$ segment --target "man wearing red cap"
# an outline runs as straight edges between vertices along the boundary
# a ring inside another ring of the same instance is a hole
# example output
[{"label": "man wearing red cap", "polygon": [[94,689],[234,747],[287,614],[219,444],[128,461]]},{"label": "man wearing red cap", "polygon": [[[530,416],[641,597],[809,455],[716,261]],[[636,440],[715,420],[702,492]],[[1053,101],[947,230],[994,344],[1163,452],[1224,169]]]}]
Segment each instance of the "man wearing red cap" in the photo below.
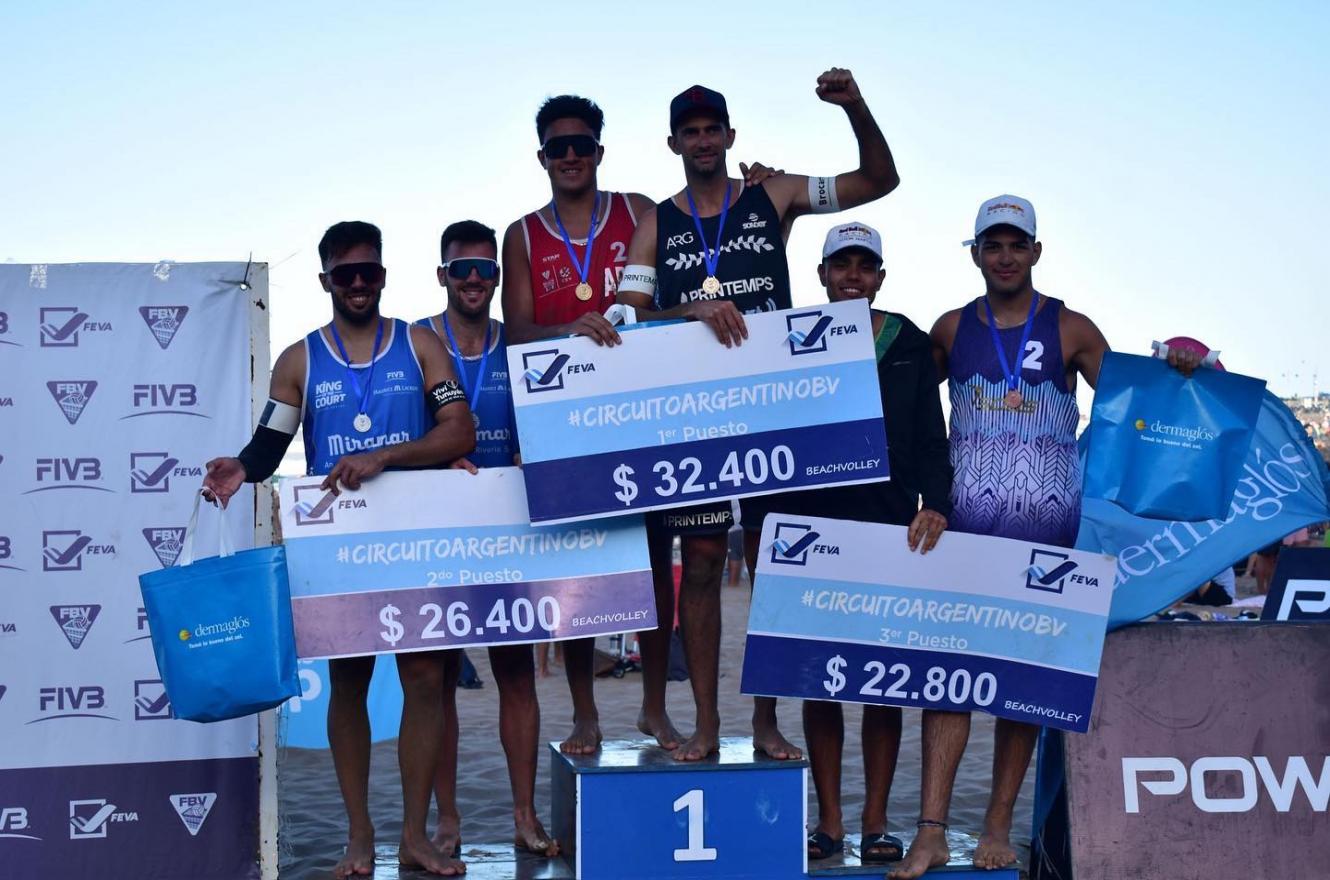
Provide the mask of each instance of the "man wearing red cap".
[{"label": "man wearing red cap", "polygon": [[[793,220],[802,214],[835,212],[881,198],[900,183],[889,149],[850,71],[833,67],[818,78],[815,92],[821,100],[844,108],[859,145],[860,167],[837,176],[782,175],[752,187],[729,177],[725,156],[736,140],[723,95],[702,86],[691,86],[673,99],[670,106],[670,149],[683,160],[685,189],[644,214],[633,237],[617,300],[638,309],[645,320],[678,318],[705,321],[726,348],[741,344],[747,333],[743,314],[792,308],[784,241]],[[679,613],[697,713],[696,732],[673,752],[677,760],[700,760],[717,750],[719,733],[717,692],[720,627],[720,580],[726,557],[726,535],[732,523],[728,502],[661,512],[649,517],[653,570],[668,570],[671,535],[681,534],[683,565]],[[758,698],[754,710],[754,748],[776,758],[799,758],[802,752],[786,740],[777,727],[774,698]],[[776,496],[743,501],[746,553],[752,570],[763,515],[782,504]],[[658,614],[668,620],[672,597],[657,590]],[[644,687],[664,675],[665,669],[644,668]]]}]

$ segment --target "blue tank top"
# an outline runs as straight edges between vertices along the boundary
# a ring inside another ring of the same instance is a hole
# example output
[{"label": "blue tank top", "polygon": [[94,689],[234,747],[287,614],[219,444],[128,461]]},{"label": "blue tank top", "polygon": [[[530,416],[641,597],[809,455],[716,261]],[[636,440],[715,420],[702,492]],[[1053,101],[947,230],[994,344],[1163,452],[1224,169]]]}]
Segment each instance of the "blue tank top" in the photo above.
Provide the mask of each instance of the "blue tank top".
[{"label": "blue tank top", "polygon": [[[375,364],[365,413],[372,419],[369,432],[357,432],[352,423],[361,408],[346,364],[319,328],[305,336],[306,370],[302,424],[308,475],[328,473],[342,456],[418,439],[426,433],[432,421],[427,416],[423,377],[406,322],[396,319],[385,319],[384,342]],[[352,366],[363,390],[370,381],[370,363]]]},{"label": "blue tank top", "polygon": [[[1041,296],[1043,303],[1034,316],[1029,340],[1018,356],[1021,367],[1018,388],[1024,399],[1018,411],[1007,408],[1002,400],[1009,389],[987,324],[979,319],[980,299],[963,309],[949,358],[950,446],[954,472],[952,529],[1072,547],[1080,522],[1082,481],[1076,443],[1079,412],[1074,392],[1068,389],[1059,332],[1060,300]],[[998,330],[1009,361],[1019,345],[1025,325]]]},{"label": "blue tank top", "polygon": [[430,328],[439,336],[457,368],[460,360],[459,379],[468,402],[476,400],[472,412],[476,430],[476,448],[467,458],[479,467],[497,467],[512,466],[517,449],[515,423],[508,373],[503,323],[492,320],[491,343],[488,356],[485,360],[485,374],[477,399],[475,390],[480,379],[481,356],[460,357],[454,352],[440,323],[434,317],[420,319],[414,323]]}]

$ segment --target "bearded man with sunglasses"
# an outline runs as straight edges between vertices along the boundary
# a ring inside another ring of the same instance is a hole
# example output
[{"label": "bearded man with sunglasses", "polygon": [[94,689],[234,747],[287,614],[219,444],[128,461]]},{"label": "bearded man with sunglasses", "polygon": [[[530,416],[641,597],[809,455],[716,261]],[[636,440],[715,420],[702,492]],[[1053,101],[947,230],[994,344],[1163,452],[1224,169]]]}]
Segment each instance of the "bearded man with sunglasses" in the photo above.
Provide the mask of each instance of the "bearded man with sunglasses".
[{"label": "bearded man with sunglasses", "polygon": [[[823,101],[844,108],[859,145],[859,168],[834,176],[781,175],[759,183],[728,178],[726,157],[736,138],[722,94],[695,84],[670,102],[668,147],[683,160],[686,188],[644,214],[631,243],[627,268],[616,298],[647,320],[679,318],[704,321],[727,348],[741,344],[747,333],[742,314],[792,308],[785,241],[793,220],[804,214],[838,212],[881,198],[900,183],[888,145],[849,70],[833,68],[818,76],[815,93]],[[718,690],[720,627],[720,579],[727,552],[726,535],[732,523],[729,502],[656,512],[648,517],[653,569],[659,582],[669,565],[669,537],[681,535],[683,570],[679,602],[680,621],[697,713],[696,733],[673,751],[676,760],[700,761],[719,748]],[[778,731],[775,698],[756,698],[753,717],[753,748],[776,759],[797,759],[803,754]],[[781,495],[742,499],[741,507],[748,567],[755,570],[758,538],[765,513],[781,510]],[[650,668],[644,651],[644,686],[662,673]],[[666,600],[657,586],[658,617],[668,619]]]},{"label": "bearded man with sunglasses", "polygon": [[[371,224],[356,221],[334,224],[319,243],[321,287],[331,295],[333,320],[284,350],[273,367],[270,396],[252,440],[238,456],[208,461],[203,496],[224,506],[243,482],[261,482],[275,472],[298,427],[302,426],[308,475],[327,473],[322,488],[339,494],[341,485],[353,491],[385,469],[435,467],[470,453],[476,444],[473,423],[451,362],[438,338],[428,329],[381,317],[379,306],[386,280],[380,231]],[[404,698],[398,748],[403,795],[403,828],[398,854],[400,864],[447,876],[464,873],[465,867],[449,853],[439,852],[426,833],[426,820],[445,720],[440,693],[457,678],[457,652],[435,651],[395,655]],[[366,698],[376,656],[331,659],[328,732],[337,777],[350,824],[346,853],[333,870],[338,878],[374,872],[374,830],[368,808],[370,737]]]},{"label": "bearded man with sunglasses", "polygon": [[[448,225],[440,238],[441,264],[437,271],[438,282],[446,291],[446,310],[416,323],[429,327],[441,338],[452,360],[476,423],[477,441],[475,452],[453,464],[475,473],[478,468],[511,466],[516,463],[517,443],[506,355],[505,326],[490,317],[491,303],[500,278],[495,231],[472,219]],[[499,737],[507,760],[513,803],[516,847],[544,856],[557,856],[559,849],[538,820],[533,801],[538,759],[540,717],[531,647],[524,644],[492,646],[487,650],[499,694]],[[456,803],[456,775],[459,731],[453,682],[444,683],[445,730],[435,782],[439,821],[433,840],[441,852],[455,852],[460,844],[460,817]]]}]

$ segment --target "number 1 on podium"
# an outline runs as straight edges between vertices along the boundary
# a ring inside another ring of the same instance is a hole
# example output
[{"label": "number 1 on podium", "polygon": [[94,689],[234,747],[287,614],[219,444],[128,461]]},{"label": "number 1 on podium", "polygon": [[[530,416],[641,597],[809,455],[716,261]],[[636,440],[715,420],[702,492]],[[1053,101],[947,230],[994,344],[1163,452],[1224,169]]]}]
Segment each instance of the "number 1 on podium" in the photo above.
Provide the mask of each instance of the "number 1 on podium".
[{"label": "number 1 on podium", "polygon": [[672,854],[675,862],[715,861],[717,857],[717,849],[704,847],[704,793],[702,789],[692,789],[674,801],[673,808],[676,813],[687,808],[687,828],[688,846],[684,849],[675,849]]}]

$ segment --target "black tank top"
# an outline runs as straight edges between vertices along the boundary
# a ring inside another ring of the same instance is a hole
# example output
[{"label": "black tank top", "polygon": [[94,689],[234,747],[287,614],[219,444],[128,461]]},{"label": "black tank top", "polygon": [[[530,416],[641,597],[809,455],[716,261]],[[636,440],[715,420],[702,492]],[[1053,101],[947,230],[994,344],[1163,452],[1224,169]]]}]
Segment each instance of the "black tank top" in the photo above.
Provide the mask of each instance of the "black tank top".
[{"label": "black tank top", "polygon": [[[723,232],[716,274],[722,285],[720,293],[709,295],[701,288],[706,277],[705,247],[698,237],[693,217],[675,205],[672,199],[659,203],[657,210],[657,273],[656,308],[662,310],[690,302],[709,299],[729,299],[743,314],[792,308],[788,267],[779,217],[763,186],[744,187],[736,202],[730,207]],[[708,244],[715,246],[719,219],[717,215],[700,219]]]}]

